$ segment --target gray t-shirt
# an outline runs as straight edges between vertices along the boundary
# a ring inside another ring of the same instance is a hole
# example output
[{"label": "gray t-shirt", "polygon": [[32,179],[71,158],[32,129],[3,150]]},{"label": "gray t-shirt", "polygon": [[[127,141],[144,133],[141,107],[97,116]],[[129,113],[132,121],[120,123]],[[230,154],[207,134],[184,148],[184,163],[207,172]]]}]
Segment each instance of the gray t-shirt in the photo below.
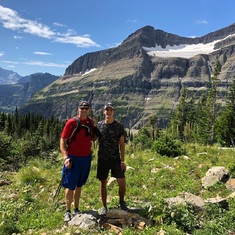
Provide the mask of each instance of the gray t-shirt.
[{"label": "gray t-shirt", "polygon": [[100,133],[98,140],[99,144],[98,157],[99,159],[108,160],[115,160],[120,159],[119,145],[119,141],[121,136],[124,135],[124,128],[122,124],[115,120],[111,124],[107,124],[103,121],[98,122],[97,127],[99,129]]}]

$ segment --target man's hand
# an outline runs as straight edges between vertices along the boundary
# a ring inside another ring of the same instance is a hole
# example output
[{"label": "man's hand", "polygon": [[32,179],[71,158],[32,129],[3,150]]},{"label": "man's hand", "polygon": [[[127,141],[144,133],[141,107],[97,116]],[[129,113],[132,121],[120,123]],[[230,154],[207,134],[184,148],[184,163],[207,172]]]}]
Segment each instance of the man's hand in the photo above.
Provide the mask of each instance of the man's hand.
[{"label": "man's hand", "polygon": [[64,164],[68,170],[69,169],[72,168],[72,160],[70,158],[66,158],[64,161]]},{"label": "man's hand", "polygon": [[126,170],[126,166],[124,162],[119,163],[121,164],[121,168],[124,173]]}]

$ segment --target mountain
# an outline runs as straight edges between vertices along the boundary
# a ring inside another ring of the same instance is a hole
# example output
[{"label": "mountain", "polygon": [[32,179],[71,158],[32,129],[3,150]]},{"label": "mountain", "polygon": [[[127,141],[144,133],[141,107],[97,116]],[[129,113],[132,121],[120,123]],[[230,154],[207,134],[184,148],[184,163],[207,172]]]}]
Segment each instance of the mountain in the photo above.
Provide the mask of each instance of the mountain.
[{"label": "mountain", "polygon": [[13,84],[1,85],[0,86],[0,112],[10,113],[14,112],[16,107],[20,107],[25,104],[25,102],[29,100],[33,94],[47,86],[60,77],[56,76],[55,76],[48,73],[36,73],[25,77],[21,77],[18,79],[18,83]]},{"label": "mountain", "polygon": [[211,78],[216,63],[218,59],[221,65],[221,70],[219,76],[218,90],[221,103],[223,105],[225,97],[229,89],[232,79],[235,74],[235,23],[229,26],[196,38],[183,37],[157,29],[156,31],[152,26],[147,26],[140,29],[130,35],[117,47],[86,54],[76,59],[66,70],[64,75],[53,83],[36,93],[20,110],[21,113],[30,112],[41,112],[46,116],[55,116],[61,119],[66,119],[76,114],[78,102],[81,100],[88,100],[92,105],[92,110],[98,120],[102,117],[102,107],[105,102],[110,101],[114,103],[116,118],[122,121],[126,127],[139,128],[148,121],[149,114],[158,114],[158,125],[163,127],[168,122],[173,110],[177,106],[182,87],[187,87],[189,97],[193,96],[197,99],[207,88]]},{"label": "mountain", "polygon": [[11,71],[12,70],[8,70],[2,69],[0,66],[0,85],[7,84],[14,84],[18,82],[18,81],[21,77],[20,75],[15,72]]}]

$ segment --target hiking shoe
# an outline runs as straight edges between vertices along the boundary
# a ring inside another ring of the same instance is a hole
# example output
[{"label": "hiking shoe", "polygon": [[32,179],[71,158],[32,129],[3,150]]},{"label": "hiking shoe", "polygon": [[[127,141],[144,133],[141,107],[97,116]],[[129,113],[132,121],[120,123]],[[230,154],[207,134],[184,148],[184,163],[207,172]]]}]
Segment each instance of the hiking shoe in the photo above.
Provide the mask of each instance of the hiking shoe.
[{"label": "hiking shoe", "polygon": [[124,201],[120,201],[120,208],[121,210],[128,211],[129,210],[126,205],[126,202]]},{"label": "hiking shoe", "polygon": [[70,221],[72,216],[71,217],[71,213],[67,211],[66,213],[65,211],[64,218],[64,222],[69,222]]},{"label": "hiking shoe", "polygon": [[107,208],[103,207],[102,207],[99,212],[99,215],[102,216],[106,216],[107,210]]},{"label": "hiking shoe", "polygon": [[78,214],[81,214],[81,211],[76,208],[75,210],[74,208],[73,215],[74,216]]}]

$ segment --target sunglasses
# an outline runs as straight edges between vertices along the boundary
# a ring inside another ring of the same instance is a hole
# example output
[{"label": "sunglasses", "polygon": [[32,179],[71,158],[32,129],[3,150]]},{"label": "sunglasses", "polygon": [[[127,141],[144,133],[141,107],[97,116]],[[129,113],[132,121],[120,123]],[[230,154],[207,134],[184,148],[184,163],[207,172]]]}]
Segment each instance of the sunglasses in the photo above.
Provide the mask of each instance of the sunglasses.
[{"label": "sunglasses", "polygon": [[90,108],[86,107],[80,107],[81,110],[88,110]]}]

